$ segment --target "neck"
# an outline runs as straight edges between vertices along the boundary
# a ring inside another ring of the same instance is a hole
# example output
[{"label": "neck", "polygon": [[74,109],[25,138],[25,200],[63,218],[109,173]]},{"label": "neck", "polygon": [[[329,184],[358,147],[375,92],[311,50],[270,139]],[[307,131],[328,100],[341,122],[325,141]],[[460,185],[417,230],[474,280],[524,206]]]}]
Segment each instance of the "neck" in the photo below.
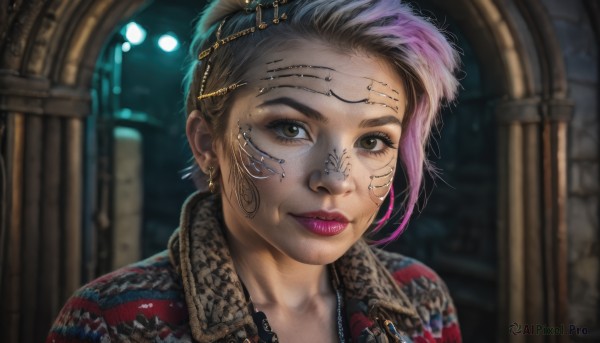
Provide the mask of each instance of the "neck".
[{"label": "neck", "polygon": [[315,300],[332,295],[333,291],[331,286],[328,268],[322,265],[308,265],[294,260],[273,248],[258,247],[254,244],[238,239],[228,231],[228,241],[232,257],[237,273],[246,287],[252,299],[253,304],[259,309],[273,307],[282,307],[301,312],[305,307],[309,307]]}]

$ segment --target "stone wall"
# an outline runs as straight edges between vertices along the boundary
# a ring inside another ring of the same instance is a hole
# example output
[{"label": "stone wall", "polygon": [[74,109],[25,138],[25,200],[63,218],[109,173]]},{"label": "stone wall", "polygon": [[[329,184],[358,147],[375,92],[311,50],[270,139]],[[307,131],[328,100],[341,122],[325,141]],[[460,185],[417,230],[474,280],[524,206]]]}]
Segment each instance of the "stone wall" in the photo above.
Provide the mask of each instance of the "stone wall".
[{"label": "stone wall", "polygon": [[551,19],[560,44],[566,66],[568,78],[569,96],[574,103],[574,114],[570,125],[568,147],[568,190],[569,194],[567,214],[569,249],[568,259],[569,267],[569,293],[570,309],[569,318],[572,324],[596,329],[600,328],[599,310],[600,306],[600,293],[599,200],[600,195],[599,150],[598,65],[598,38],[594,33],[592,20],[586,7],[584,1],[543,0]]}]

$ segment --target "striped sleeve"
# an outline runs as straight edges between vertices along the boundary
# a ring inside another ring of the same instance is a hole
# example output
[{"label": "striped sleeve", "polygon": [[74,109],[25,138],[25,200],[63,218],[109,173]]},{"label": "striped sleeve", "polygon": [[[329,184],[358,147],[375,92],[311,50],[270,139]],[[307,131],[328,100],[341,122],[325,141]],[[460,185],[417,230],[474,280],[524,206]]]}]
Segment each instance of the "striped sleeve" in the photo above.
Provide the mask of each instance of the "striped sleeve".
[{"label": "striped sleeve", "polygon": [[378,256],[387,267],[398,284],[414,305],[423,324],[424,331],[420,337],[413,337],[414,342],[419,343],[431,342],[442,343],[462,343],[462,338],[457,313],[450,293],[445,283],[436,272],[422,263],[412,258],[401,255],[380,250]]},{"label": "striped sleeve", "polygon": [[98,293],[85,287],[78,291],[69,299],[60,312],[53,325],[47,338],[46,343],[64,343],[87,342],[102,343],[111,341],[109,334],[107,325],[103,316],[102,311],[98,303]]}]

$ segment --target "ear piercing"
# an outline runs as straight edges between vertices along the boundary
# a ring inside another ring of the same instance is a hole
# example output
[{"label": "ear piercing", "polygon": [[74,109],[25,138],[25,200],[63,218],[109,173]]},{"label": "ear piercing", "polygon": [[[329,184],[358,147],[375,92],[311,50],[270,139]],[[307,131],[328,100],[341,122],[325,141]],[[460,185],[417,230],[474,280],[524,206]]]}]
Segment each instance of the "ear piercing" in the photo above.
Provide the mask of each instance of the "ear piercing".
[{"label": "ear piercing", "polygon": [[210,192],[214,194],[216,192],[217,188],[217,184],[215,180],[215,169],[213,166],[209,166],[208,169],[208,180],[207,178],[208,184],[208,188]]}]

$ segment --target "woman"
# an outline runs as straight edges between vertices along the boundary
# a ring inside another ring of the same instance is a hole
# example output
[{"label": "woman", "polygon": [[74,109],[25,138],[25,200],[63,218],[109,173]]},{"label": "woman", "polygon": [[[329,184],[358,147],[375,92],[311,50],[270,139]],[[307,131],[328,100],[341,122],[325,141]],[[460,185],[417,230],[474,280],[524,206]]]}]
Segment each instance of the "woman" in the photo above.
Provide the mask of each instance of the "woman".
[{"label": "woman", "polygon": [[[417,200],[424,166],[424,146],[442,99],[452,100],[458,84],[453,75],[458,62],[455,51],[431,23],[414,15],[409,7],[399,0],[330,0],[250,1],[214,1],[202,15],[191,52],[194,57],[188,79],[187,110],[187,135],[197,166],[207,177],[209,191],[192,195],[183,207],[180,226],[168,244],[168,251],[84,285],[65,305],[48,337],[48,342],[82,341],[287,342],[457,342],[461,340],[455,310],[444,283],[434,272],[412,259],[369,247],[363,236],[378,229],[391,215],[394,196],[392,181],[398,164],[408,180],[399,228],[384,241],[395,239],[405,227]],[[382,219],[374,220],[386,197],[391,197]]]}]

